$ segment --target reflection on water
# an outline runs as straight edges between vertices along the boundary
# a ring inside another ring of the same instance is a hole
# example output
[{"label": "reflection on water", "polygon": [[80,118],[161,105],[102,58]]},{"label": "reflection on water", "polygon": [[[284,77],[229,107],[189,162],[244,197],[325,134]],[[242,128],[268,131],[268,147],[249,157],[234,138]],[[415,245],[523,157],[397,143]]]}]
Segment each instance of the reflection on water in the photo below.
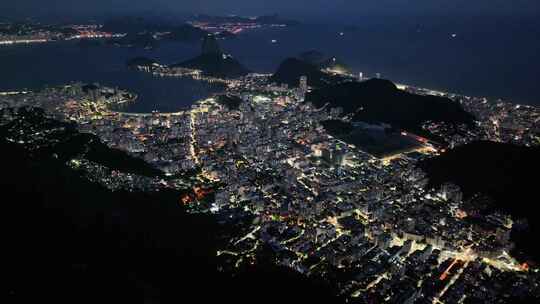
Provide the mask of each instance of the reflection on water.
[{"label": "reflection on water", "polygon": [[122,112],[147,113],[155,111],[162,112],[176,112],[190,108],[193,102],[199,100],[203,99],[215,93],[223,92],[225,88],[223,84],[210,83],[194,80],[190,78],[160,77],[155,76],[142,72],[132,71],[145,80],[140,83],[137,91],[143,92],[143,95],[138,97],[135,101],[119,105],[114,109]]},{"label": "reflection on water", "polygon": [[193,102],[223,90],[223,87],[187,78],[160,78],[149,74],[129,70],[126,66],[126,61],[137,56],[145,56],[155,58],[165,63],[169,63],[189,58],[199,52],[197,45],[178,43],[167,43],[162,45],[155,51],[104,46],[82,47],[73,42],[61,42],[48,44],[0,48],[0,91],[11,91],[25,88],[34,89],[79,81],[86,83],[98,83],[105,86],[116,87],[134,92],[139,96],[137,100],[124,106],[124,111],[135,112],[149,112],[153,111],[168,112],[174,112],[191,106]]}]

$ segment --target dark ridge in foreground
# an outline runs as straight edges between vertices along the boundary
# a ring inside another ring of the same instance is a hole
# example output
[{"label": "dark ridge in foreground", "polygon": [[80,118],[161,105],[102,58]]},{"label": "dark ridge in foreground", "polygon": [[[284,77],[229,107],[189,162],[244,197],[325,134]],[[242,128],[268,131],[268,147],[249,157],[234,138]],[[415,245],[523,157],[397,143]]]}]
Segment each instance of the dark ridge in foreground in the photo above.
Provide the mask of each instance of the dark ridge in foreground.
[{"label": "dark ridge in foreground", "polygon": [[[182,192],[173,190],[154,192],[109,191],[99,184],[91,182],[65,164],[65,160],[78,150],[63,152],[60,147],[30,153],[21,145],[10,142],[2,135],[0,142],[3,157],[0,161],[4,174],[0,174],[0,186],[4,204],[0,220],[8,229],[3,240],[6,250],[1,264],[3,275],[9,279],[4,286],[9,303],[31,303],[43,301],[61,303],[141,302],[146,303],[181,303],[188,299],[197,299],[202,302],[217,300],[233,303],[251,303],[262,294],[266,294],[261,302],[278,303],[284,293],[293,301],[322,299],[335,302],[320,286],[289,270],[273,267],[254,267],[236,277],[217,271],[216,255],[219,227],[210,215],[189,215],[177,202]],[[51,120],[23,120],[28,128],[46,127],[55,130],[62,126]],[[107,150],[95,156],[104,160],[117,158]],[[20,130],[13,125],[0,127],[2,133]],[[268,285],[281,292],[268,293]]]},{"label": "dark ridge in foreground", "polygon": [[425,133],[420,126],[426,121],[432,121],[471,125],[475,118],[468,113],[457,103],[447,98],[432,96],[415,95],[398,89],[393,83],[387,80],[373,79],[363,82],[345,82],[321,88],[308,93],[305,100],[311,102],[317,107],[321,107],[328,103],[332,107],[341,107],[345,114],[353,114],[353,120],[371,123],[388,123],[394,127],[421,134]]},{"label": "dark ridge in foreground", "polygon": [[322,87],[336,83],[342,80],[340,77],[330,75],[321,71],[319,67],[300,59],[294,58],[288,58],[282,62],[277,70],[271,78],[272,82],[287,84],[295,87],[299,85],[299,80],[301,76],[307,76],[309,86],[316,87]]},{"label": "dark ridge in foreground", "polygon": [[524,231],[513,231],[513,238],[517,243],[518,249],[533,257],[536,261],[540,261],[540,249],[537,245],[537,238],[540,232],[540,220],[539,216],[540,206],[538,202],[538,180],[537,176],[540,169],[540,147],[532,148],[500,143],[481,141],[458,147],[434,158],[422,161],[419,165],[427,174],[432,187],[437,187],[446,182],[452,182],[461,187],[465,197],[469,198],[478,193],[489,196],[493,201],[493,205],[488,206],[488,211],[501,210],[508,212],[516,219],[523,218],[528,220],[529,229]]},{"label": "dark ridge in foreground", "polygon": [[[31,151],[35,157],[45,157],[54,154],[56,159],[61,162],[66,162],[74,158],[84,158],[93,162],[111,169],[133,174],[150,177],[158,177],[164,175],[162,171],[152,166],[141,159],[129,155],[122,151],[110,148],[105,144],[95,135],[87,133],[81,133],[77,131],[74,125],[57,121],[46,117],[44,113],[41,109],[20,109],[17,119],[5,125],[0,128],[0,137],[4,138],[10,138],[12,133],[18,130],[23,130],[19,135],[32,132],[42,132],[52,127],[57,130],[54,134],[46,138],[47,143],[39,149]],[[4,113],[0,110],[0,115]]]}]

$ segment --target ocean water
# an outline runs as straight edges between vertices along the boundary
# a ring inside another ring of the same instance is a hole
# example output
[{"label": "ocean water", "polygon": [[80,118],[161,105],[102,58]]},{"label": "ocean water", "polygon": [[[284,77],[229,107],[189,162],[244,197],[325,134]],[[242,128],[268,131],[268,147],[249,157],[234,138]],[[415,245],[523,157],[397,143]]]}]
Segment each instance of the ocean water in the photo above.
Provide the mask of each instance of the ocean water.
[{"label": "ocean water", "polygon": [[433,22],[423,21],[400,23],[384,22],[364,24],[360,21],[353,28],[342,26],[303,26],[281,31],[263,31],[248,33],[225,43],[226,48],[249,68],[258,71],[272,72],[281,61],[287,57],[312,49],[338,58],[349,66],[355,73],[362,72],[369,77],[381,72],[382,77],[397,82],[444,91],[491,98],[517,103],[540,105],[539,75],[540,71],[540,20],[500,19],[477,20],[473,19]]},{"label": "ocean water", "polygon": [[[533,105],[540,105],[540,93],[538,89],[540,65],[540,21],[527,19],[509,18],[477,19],[471,17],[467,19],[454,19],[439,21],[419,19],[402,23],[391,20],[359,20],[352,26],[305,25],[283,29],[269,29],[246,32],[233,39],[220,42],[224,50],[230,53],[252,71],[269,73],[274,72],[282,60],[308,50],[315,49],[329,56],[335,56],[345,63],[356,73],[361,71],[368,77],[380,72],[382,77],[397,82],[439,90]],[[0,47],[0,90],[34,89],[48,85],[57,85],[72,81],[97,82],[104,85],[115,86],[136,92],[141,98],[127,109],[134,112],[163,111],[175,111],[189,106],[195,101],[220,90],[214,86],[188,79],[168,78],[157,78],[150,75],[128,70],[125,65],[126,60],[139,56],[147,56],[166,64],[182,61],[196,56],[200,51],[200,46],[196,44],[165,42],[153,50],[119,48],[110,46],[80,47],[76,42],[57,42],[48,44]]]},{"label": "ocean water", "polygon": [[163,44],[158,50],[148,50],[103,46],[81,47],[76,42],[54,42],[56,43],[22,46],[12,46],[0,48],[0,91],[6,91],[24,89],[37,89],[47,86],[59,85],[75,81],[98,84],[129,90],[139,95],[137,101],[122,109],[123,111],[143,113],[154,111],[169,112],[176,111],[190,106],[193,102],[223,89],[206,83],[184,78],[159,78],[146,73],[127,69],[125,61],[138,56],[146,56],[159,59],[165,63],[169,63],[195,56],[199,51],[198,46],[180,43],[171,43]]}]

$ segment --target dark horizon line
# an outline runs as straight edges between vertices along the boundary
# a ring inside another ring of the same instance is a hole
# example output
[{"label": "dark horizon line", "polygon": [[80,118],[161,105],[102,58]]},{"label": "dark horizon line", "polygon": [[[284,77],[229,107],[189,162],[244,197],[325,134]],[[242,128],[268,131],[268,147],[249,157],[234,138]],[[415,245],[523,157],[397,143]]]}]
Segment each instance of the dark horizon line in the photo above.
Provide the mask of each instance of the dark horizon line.
[{"label": "dark horizon line", "polygon": [[[33,21],[55,24],[53,23],[81,22],[96,21],[103,22],[109,19],[123,17],[141,17],[149,19],[163,19],[163,21],[182,21],[184,22],[197,15],[220,16],[234,16],[245,17],[277,15],[285,19],[293,19],[302,22],[317,24],[331,24],[335,25],[344,24],[360,24],[364,20],[377,20],[382,22],[413,21],[420,23],[425,19],[442,21],[446,20],[479,19],[479,17],[494,18],[514,18],[520,20],[539,17],[535,11],[528,11],[518,15],[495,11],[487,12],[481,15],[467,12],[453,12],[449,14],[442,12],[419,13],[409,12],[402,14],[395,12],[360,13],[356,14],[350,13],[342,14],[321,20],[321,14],[311,13],[300,15],[297,13],[288,13],[270,12],[258,14],[245,14],[223,13],[219,14],[206,12],[172,12],[161,9],[154,10],[150,9],[143,9],[125,12],[117,11],[87,12],[71,13],[58,11],[54,13],[40,13],[14,12],[10,14],[0,13],[0,22],[4,21],[13,22],[23,22],[29,19]],[[349,19],[354,17],[355,20]]]}]

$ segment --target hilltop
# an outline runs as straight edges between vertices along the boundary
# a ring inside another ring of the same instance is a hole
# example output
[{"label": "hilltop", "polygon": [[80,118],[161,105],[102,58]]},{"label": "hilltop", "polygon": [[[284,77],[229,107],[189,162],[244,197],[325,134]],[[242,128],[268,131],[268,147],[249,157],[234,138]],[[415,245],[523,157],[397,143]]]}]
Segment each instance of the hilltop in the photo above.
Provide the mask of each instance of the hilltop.
[{"label": "hilltop", "polygon": [[335,57],[329,57],[322,53],[316,50],[308,50],[310,51],[303,52],[298,55],[298,59],[315,66],[321,69],[325,69],[332,70],[337,72],[346,73],[350,73],[351,71],[350,67],[339,59]]},{"label": "hilltop", "polygon": [[127,36],[120,38],[111,40],[110,43],[119,46],[152,48],[157,46],[159,40],[165,40],[194,43],[198,42],[208,35],[207,31],[193,26],[189,24],[173,24],[155,21],[150,21],[140,17],[124,17],[111,19],[105,22],[102,30],[114,33],[123,33]]},{"label": "hilltop", "polygon": [[363,82],[344,82],[320,88],[308,93],[305,100],[311,102],[317,107],[321,107],[328,103],[332,107],[341,107],[345,114],[351,114],[354,121],[361,121],[369,123],[386,123],[398,128],[419,133],[423,132],[421,125],[426,121],[437,121],[455,124],[472,124],[474,120],[473,116],[465,111],[459,104],[447,98],[434,96],[417,95],[400,90],[391,82],[387,80],[373,79]]},{"label": "hilltop", "polygon": [[207,35],[203,41],[202,46],[201,54],[195,58],[176,64],[169,66],[172,68],[179,67],[202,70],[205,75],[223,78],[234,78],[246,75],[251,72],[230,55],[226,54],[222,52],[217,41],[213,35]]},{"label": "hilltop", "polygon": [[308,85],[314,87],[320,87],[330,85],[339,82],[343,78],[325,73],[320,70],[320,67],[300,59],[291,57],[283,61],[280,65],[277,70],[271,78],[272,82],[288,84],[290,86],[298,86],[300,77],[303,76],[307,76],[308,80]]}]

